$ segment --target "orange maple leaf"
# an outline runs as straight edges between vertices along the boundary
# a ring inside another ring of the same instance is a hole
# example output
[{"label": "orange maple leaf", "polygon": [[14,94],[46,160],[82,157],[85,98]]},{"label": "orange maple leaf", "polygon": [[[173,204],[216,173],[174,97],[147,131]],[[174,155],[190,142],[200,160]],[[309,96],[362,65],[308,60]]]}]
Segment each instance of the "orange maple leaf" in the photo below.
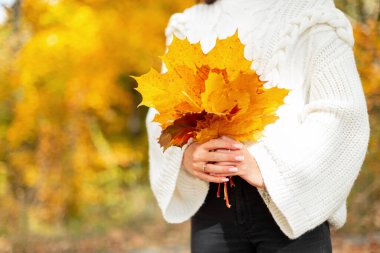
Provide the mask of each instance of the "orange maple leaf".
[{"label": "orange maple leaf", "polygon": [[134,77],[138,83],[136,90],[142,94],[143,100],[138,106],[144,105],[155,108],[159,113],[155,115],[153,121],[160,123],[162,129],[162,133],[158,141],[164,150],[173,145],[181,147],[188,142],[191,137],[196,141],[202,142],[225,135],[239,141],[251,140],[256,142],[262,135],[262,131],[266,125],[275,122],[278,117],[275,113],[277,109],[283,102],[284,97],[288,94],[289,90],[275,87],[268,89],[263,87],[264,82],[260,81],[258,76],[251,68],[252,62],[244,59],[244,45],[240,42],[237,31],[234,35],[223,40],[218,39],[214,48],[207,54],[203,53],[199,43],[191,44],[187,39],[181,40],[174,36],[172,44],[168,48],[168,52],[161,58],[169,71],[162,74],[152,69],[148,73],[138,77]]}]

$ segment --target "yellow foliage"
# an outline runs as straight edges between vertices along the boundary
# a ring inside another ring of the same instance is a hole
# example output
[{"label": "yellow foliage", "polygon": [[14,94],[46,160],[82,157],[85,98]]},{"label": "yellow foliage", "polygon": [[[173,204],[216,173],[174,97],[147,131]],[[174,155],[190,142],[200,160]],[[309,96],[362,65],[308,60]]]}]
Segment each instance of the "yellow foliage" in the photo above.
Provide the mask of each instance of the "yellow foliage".
[{"label": "yellow foliage", "polygon": [[3,204],[10,199],[15,207],[13,213],[7,213],[15,219],[22,214],[23,201],[27,201],[32,214],[40,213],[35,219],[51,224],[63,222],[68,217],[83,217],[83,212],[93,205],[101,203],[103,208],[108,208],[112,200],[120,203],[125,200],[120,192],[122,185],[129,185],[146,174],[142,169],[130,171],[135,164],[141,164],[145,157],[145,146],[129,143],[129,139],[134,137],[129,128],[131,123],[136,123],[140,116],[135,110],[135,99],[132,91],[132,80],[126,79],[128,74],[143,72],[156,61],[151,55],[157,55],[164,51],[164,29],[172,12],[190,5],[193,1],[149,0],[136,1],[70,0],[49,1],[41,0],[24,0],[22,4],[20,26],[16,31],[10,21],[0,27],[0,150],[0,156],[4,163],[8,191],[0,195]]},{"label": "yellow foliage", "polygon": [[361,79],[363,83],[363,86],[366,96],[368,111],[370,113],[371,135],[366,162],[367,167],[371,172],[379,173],[380,169],[379,163],[380,131],[379,124],[380,126],[380,85],[380,24],[375,20],[370,19],[365,23],[354,23],[355,46],[354,48],[356,60]]},{"label": "yellow foliage", "polygon": [[378,22],[370,19],[365,24],[357,23],[354,24],[354,32],[356,43],[354,49],[360,75],[368,101],[370,110],[379,103],[378,98],[380,91],[380,26]]}]

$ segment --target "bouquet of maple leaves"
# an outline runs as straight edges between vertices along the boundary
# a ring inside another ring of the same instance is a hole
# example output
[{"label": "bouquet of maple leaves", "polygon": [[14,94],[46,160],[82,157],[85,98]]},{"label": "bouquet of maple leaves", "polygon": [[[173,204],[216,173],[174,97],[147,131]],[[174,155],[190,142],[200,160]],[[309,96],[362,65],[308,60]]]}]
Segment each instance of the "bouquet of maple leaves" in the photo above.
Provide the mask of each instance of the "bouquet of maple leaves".
[{"label": "bouquet of maple leaves", "polygon": [[[155,108],[158,112],[152,121],[160,123],[162,131],[158,139],[159,144],[165,150],[172,145],[181,147],[187,143],[191,137],[193,141],[204,142],[224,135],[239,141],[256,141],[262,137],[262,131],[266,125],[275,122],[278,117],[275,113],[277,109],[283,102],[284,97],[288,94],[289,90],[275,87],[268,89],[264,88],[264,82],[260,81],[259,77],[251,68],[252,63],[244,58],[244,46],[240,41],[236,31],[234,35],[223,40],[217,39],[215,47],[207,54],[203,53],[199,43],[191,44],[187,39],[181,40],[174,36],[166,54],[161,57],[167,69],[167,73],[160,73],[153,69],[139,77],[132,76],[138,83],[137,91],[141,93],[143,100],[138,106],[144,105]],[[227,184],[224,182],[224,198],[228,207],[230,207],[227,192]],[[220,197],[220,183],[216,195]],[[230,177],[231,187],[234,185]]]}]

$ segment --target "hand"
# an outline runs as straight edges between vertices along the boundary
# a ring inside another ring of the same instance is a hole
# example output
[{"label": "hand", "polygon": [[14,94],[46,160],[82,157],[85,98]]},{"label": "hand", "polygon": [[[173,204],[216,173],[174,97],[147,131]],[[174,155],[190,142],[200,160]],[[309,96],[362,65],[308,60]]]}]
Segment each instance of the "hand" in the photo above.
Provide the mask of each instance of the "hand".
[{"label": "hand", "polygon": [[[216,138],[203,143],[194,142],[187,146],[184,152],[183,159],[183,166],[188,173],[204,181],[217,183],[226,182],[229,180],[226,176],[218,175],[211,175],[207,173],[213,172],[222,173],[227,174],[237,170],[236,166],[224,165],[218,165],[217,162],[229,162],[230,164],[234,164],[242,159],[242,152],[243,144],[232,139],[228,138]],[[229,149],[234,152],[229,153],[215,152],[214,151],[219,149]],[[206,164],[205,170],[202,168]]]},{"label": "hand", "polygon": [[[215,176],[232,176],[237,175],[244,179],[250,184],[258,188],[264,188],[265,186],[260,170],[256,161],[254,157],[250,153],[243,144],[243,148],[238,151],[239,155],[244,155],[244,160],[238,163],[234,163],[223,161],[225,162],[218,162],[213,165],[220,166],[231,166],[235,165],[238,169],[238,171],[234,173],[227,173],[215,172],[209,174]],[[229,151],[226,149],[219,149],[215,152],[227,153],[231,153],[233,154],[237,152],[234,150]],[[221,138],[226,139],[234,140],[224,136]]]}]

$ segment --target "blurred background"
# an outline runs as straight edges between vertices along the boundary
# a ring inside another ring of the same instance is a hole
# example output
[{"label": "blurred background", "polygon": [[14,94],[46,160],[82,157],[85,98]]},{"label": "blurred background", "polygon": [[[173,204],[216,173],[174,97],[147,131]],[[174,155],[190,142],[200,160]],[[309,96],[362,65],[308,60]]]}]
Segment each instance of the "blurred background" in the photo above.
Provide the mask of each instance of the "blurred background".
[{"label": "blurred background", "polygon": [[[159,70],[161,64],[157,56],[165,53],[164,30],[170,15],[194,4],[193,0],[15,0],[0,0],[0,252],[189,252],[189,223],[175,224],[165,224],[148,184],[147,145],[145,122],[146,107],[135,108],[142,98],[133,89],[136,85],[129,75],[140,75],[147,72],[151,66]],[[354,27],[356,41],[355,48],[356,58],[366,95],[371,124],[371,139],[365,163],[349,199],[347,222],[343,229],[333,233],[334,252],[380,252],[380,14],[378,0],[338,0],[335,4],[349,16]]]}]

